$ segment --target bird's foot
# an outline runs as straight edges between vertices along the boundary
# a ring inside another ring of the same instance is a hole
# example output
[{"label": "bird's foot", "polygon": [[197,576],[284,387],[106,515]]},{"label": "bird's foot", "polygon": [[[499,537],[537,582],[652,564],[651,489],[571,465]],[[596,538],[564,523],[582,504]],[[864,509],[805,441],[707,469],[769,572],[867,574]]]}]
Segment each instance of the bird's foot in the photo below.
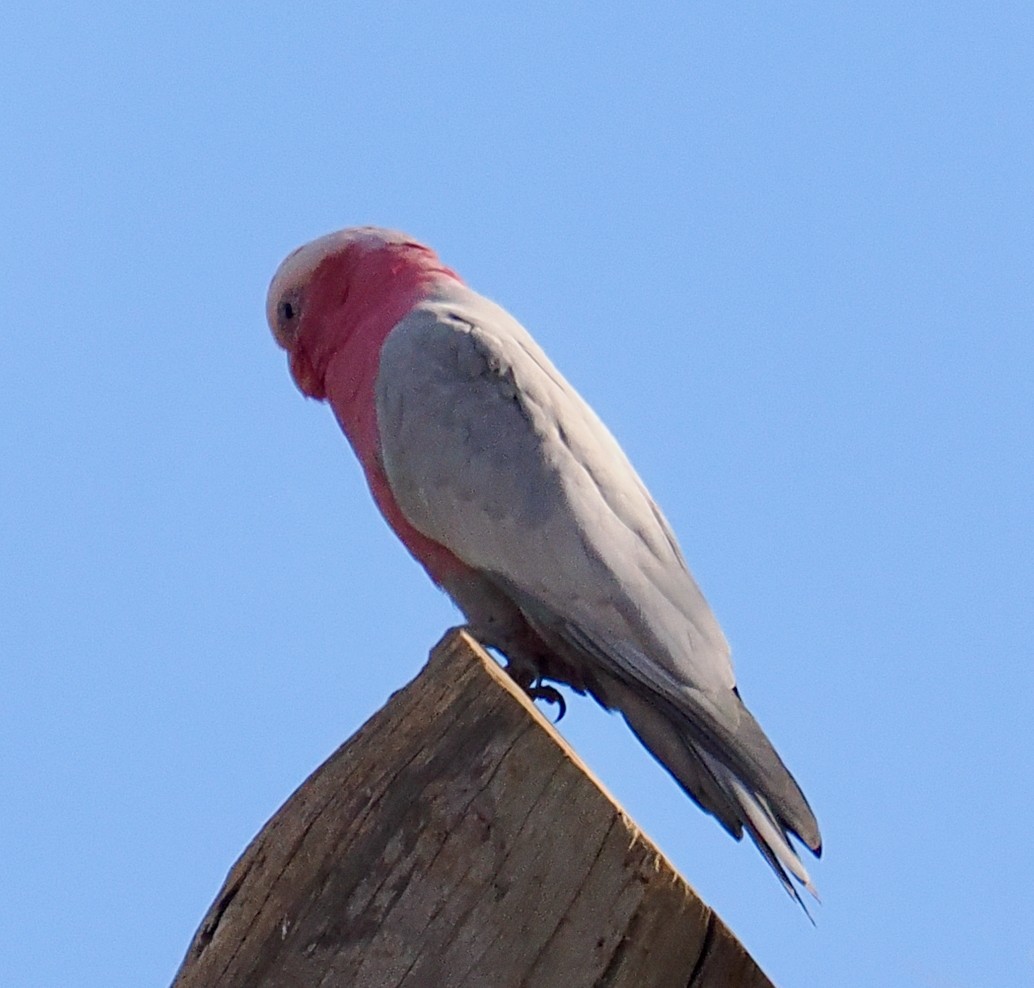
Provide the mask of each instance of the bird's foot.
[{"label": "bird's foot", "polygon": [[557,706],[558,712],[554,723],[558,723],[566,714],[566,701],[557,689],[549,685],[544,684],[540,678],[524,688],[526,693],[533,701],[540,700]]},{"label": "bird's foot", "polygon": [[506,671],[519,688],[533,701],[541,700],[554,705],[559,709],[554,723],[558,723],[566,713],[566,702],[560,693],[555,687],[545,684],[542,675],[536,670],[536,665],[529,662],[516,662],[512,659],[507,660]]}]

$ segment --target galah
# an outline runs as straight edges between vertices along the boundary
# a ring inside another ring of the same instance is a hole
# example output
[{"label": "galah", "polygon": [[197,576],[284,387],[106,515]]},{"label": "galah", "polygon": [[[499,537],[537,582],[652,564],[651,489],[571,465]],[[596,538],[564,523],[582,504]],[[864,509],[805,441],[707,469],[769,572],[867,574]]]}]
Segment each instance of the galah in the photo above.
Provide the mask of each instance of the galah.
[{"label": "galah", "polygon": [[501,307],[472,290],[427,247],[399,232],[363,226],[331,233],[297,249],[282,262],[268,290],[267,318],[277,342],[289,355],[290,373],[304,395],[328,402],[361,464],[378,509],[409,551],[462,611],[475,638],[503,655],[515,680],[540,694],[547,679],[590,694],[605,708],[615,710],[685,792],[737,839],[747,832],[788,891],[801,902],[794,880],[815,892],[790,836],[818,855],[822,847],[817,822],[805,796],[737,692],[727,641],[685,562],[674,533],[613,436],[526,330]]}]

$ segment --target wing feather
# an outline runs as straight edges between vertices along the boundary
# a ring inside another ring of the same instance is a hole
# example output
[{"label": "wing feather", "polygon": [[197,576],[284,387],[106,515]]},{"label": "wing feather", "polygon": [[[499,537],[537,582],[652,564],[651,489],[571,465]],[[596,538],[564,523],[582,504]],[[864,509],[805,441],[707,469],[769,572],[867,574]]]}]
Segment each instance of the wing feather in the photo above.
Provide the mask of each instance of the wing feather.
[{"label": "wing feather", "polygon": [[497,574],[587,630],[596,640],[624,643],[649,656],[644,674],[657,664],[668,679],[708,689],[729,689],[734,683],[727,642],[685,564],[670,529],[613,437],[518,323],[496,305],[466,290],[460,297],[427,302],[411,312],[390,334],[383,348],[377,385],[377,410],[383,462],[395,498],[411,523],[473,566]]}]

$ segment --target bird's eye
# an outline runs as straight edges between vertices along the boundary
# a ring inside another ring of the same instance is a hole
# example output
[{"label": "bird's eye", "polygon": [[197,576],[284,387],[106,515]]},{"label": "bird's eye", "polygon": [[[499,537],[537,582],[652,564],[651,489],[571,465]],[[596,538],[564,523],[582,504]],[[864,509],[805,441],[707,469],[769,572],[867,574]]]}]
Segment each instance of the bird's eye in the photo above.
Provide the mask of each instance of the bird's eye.
[{"label": "bird's eye", "polygon": [[276,323],[275,334],[283,345],[288,345],[295,339],[300,328],[301,304],[298,291],[291,291],[285,293],[279,300],[276,307]]}]

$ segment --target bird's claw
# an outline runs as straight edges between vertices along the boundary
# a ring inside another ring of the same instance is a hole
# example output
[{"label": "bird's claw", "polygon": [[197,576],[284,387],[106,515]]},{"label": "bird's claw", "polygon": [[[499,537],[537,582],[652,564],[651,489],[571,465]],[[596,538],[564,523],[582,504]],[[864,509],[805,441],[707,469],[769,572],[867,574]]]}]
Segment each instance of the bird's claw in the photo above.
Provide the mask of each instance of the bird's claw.
[{"label": "bird's claw", "polygon": [[566,714],[566,701],[557,689],[538,680],[525,688],[525,692],[533,701],[540,700],[557,706],[558,712],[554,723],[558,723]]}]

